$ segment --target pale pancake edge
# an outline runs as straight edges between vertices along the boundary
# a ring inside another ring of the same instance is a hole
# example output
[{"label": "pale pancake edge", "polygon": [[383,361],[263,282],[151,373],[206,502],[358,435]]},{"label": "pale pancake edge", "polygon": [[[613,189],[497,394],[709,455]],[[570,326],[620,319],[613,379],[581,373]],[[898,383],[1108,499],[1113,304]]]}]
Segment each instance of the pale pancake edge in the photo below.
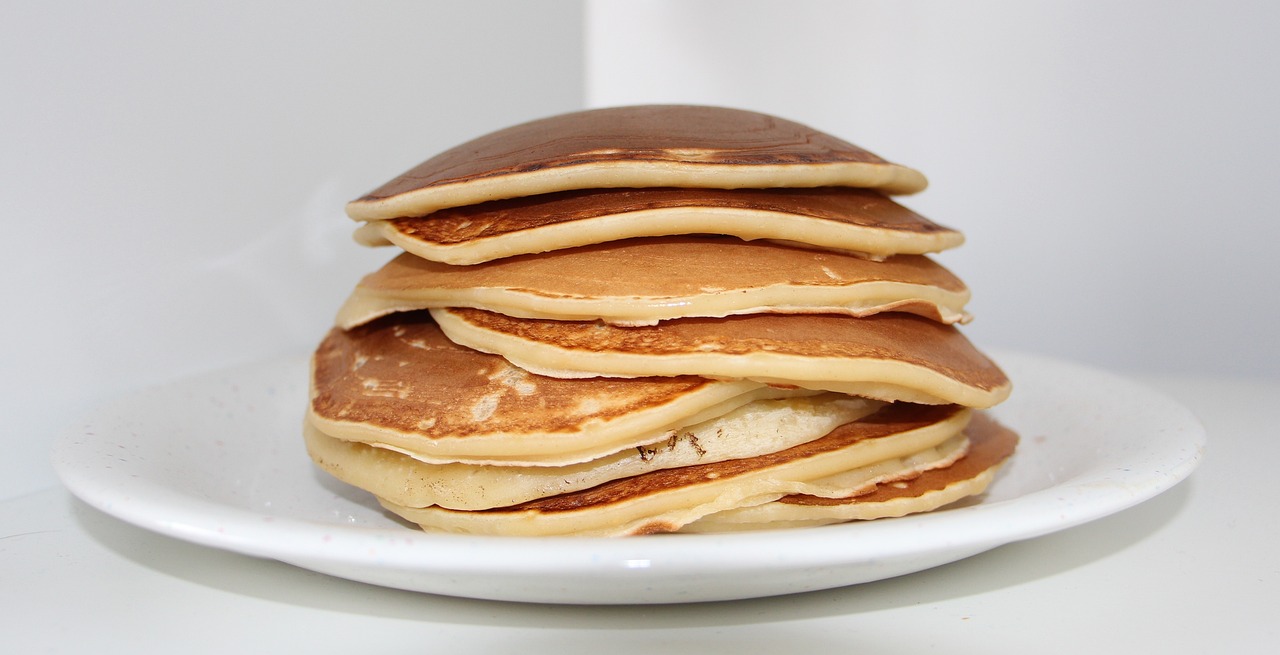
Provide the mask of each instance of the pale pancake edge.
[{"label": "pale pancake edge", "polygon": [[617,327],[604,324],[515,318],[481,310],[450,308],[429,310],[450,340],[470,348],[501,355],[521,368],[543,375],[569,378],[654,376],[692,374],[718,379],[753,380],[764,383],[861,395],[883,400],[928,403],[955,403],[978,408],[990,407],[1006,399],[1011,384],[1001,370],[954,328],[912,315],[888,313],[859,318],[828,315],[746,315],[715,319],[678,319],[647,327]]},{"label": "pale pancake edge", "polygon": [[347,329],[389,313],[436,307],[482,308],[515,317],[563,320],[600,320],[625,326],[648,325],[675,318],[725,316],[748,313],[841,313],[860,317],[883,311],[909,311],[946,323],[967,321],[968,290],[958,278],[926,256],[906,255],[875,262],[854,256],[769,243],[710,237],[670,237],[635,239],[511,258],[469,266],[448,265],[403,253],[377,271],[364,277],[338,312],[336,325]]},{"label": "pale pancake edge", "polygon": [[356,231],[357,242],[372,246],[394,244],[426,259],[456,264],[472,264],[499,258],[647,236],[718,234],[749,240],[775,240],[878,259],[897,254],[926,254],[957,247],[963,243],[963,233],[937,224],[881,194],[863,189],[825,187],[810,189],[745,189],[729,190],[673,188],[624,189],[590,189],[508,199],[441,210],[423,217],[407,217],[372,222]]},{"label": "pale pancake edge", "polygon": [[560,466],[481,465],[456,463],[427,464],[399,451],[329,437],[308,423],[304,432],[311,459],[335,477],[399,505],[418,507],[437,505],[450,509],[476,510],[512,505],[554,495],[583,490],[612,480],[670,468],[760,456],[821,438],[842,424],[855,421],[877,411],[879,403],[833,394],[818,397],[755,401],[722,416],[664,434],[662,440],[630,448],[586,462]]},{"label": "pale pancake edge", "polygon": [[768,502],[793,493],[804,493],[812,481],[821,485],[826,478],[892,458],[904,458],[960,434],[971,417],[970,410],[953,406],[891,405],[862,420],[844,424],[822,438],[775,453],[750,458],[661,470],[609,482],[586,490],[554,496],[509,507],[475,511],[446,510],[438,507],[408,508],[380,499],[384,507],[425,528],[455,532],[516,536],[577,535],[612,536],[674,531],[703,516],[749,504]]}]

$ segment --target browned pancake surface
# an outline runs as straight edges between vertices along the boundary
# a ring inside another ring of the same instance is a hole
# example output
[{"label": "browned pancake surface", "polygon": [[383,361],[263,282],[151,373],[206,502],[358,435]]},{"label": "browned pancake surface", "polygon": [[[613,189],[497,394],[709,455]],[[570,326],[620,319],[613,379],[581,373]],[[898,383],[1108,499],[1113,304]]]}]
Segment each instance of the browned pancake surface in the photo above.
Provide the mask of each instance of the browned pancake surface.
[{"label": "browned pancake surface", "polygon": [[666,105],[651,105],[590,110],[544,118],[492,132],[441,153],[360,198],[356,203],[375,201],[426,188],[477,179],[621,160],[751,166],[765,164],[814,164],[840,162],[888,164],[885,160],[848,142],[792,121],[750,111],[713,107]]},{"label": "browned pancake surface", "polygon": [[[554,225],[614,215],[664,209],[714,208],[786,214],[872,229],[924,235],[949,234],[961,238],[955,230],[939,225],[875,191],[845,187],[819,187],[804,189],[702,189],[680,188],[600,189],[566,191],[443,209],[422,217],[392,218],[392,225],[404,236],[435,244],[451,245]],[[744,213],[743,221],[759,219]]]},{"label": "browned pancake surface", "polygon": [[347,331],[332,329],[314,354],[312,409],[318,416],[335,421],[360,423],[430,438],[494,434],[575,433],[586,421],[606,421],[666,404],[715,383],[699,377],[569,380],[540,377],[513,369],[505,360],[455,345],[444,336],[426,312],[417,312],[390,317]]},{"label": "browned pancake surface", "polygon": [[620,327],[603,324],[535,319],[519,319],[483,310],[457,308],[446,310],[475,327],[531,342],[547,344],[566,351],[657,356],[680,356],[713,353],[718,356],[766,353],[824,360],[882,360],[903,363],[938,372],[964,385],[988,391],[1009,385],[1006,375],[954,327],[911,314],[885,313],[860,318],[825,314],[774,315],[762,314],[733,316],[722,318],[683,318],[666,321],[656,326]]}]

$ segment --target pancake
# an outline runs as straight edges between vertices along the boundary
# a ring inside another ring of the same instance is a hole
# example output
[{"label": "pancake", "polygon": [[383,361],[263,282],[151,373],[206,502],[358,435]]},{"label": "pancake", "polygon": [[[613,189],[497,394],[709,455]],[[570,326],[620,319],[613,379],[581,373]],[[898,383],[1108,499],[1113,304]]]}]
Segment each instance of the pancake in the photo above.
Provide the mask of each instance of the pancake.
[{"label": "pancake", "polygon": [[752,381],[715,381],[691,375],[626,379],[590,380],[554,379],[530,374],[497,357],[458,346],[445,337],[425,312],[397,314],[350,331],[332,329],[313,355],[309,421],[330,437],[392,447],[426,462],[487,464],[566,465],[666,439],[669,432],[719,416],[755,400],[811,395],[815,392],[774,388]]},{"label": "pancake", "polygon": [[893,517],[936,509],[964,498],[984,493],[1002,465],[1014,452],[1019,438],[1015,433],[984,414],[975,415],[966,432],[971,440],[967,454],[948,467],[928,470],[908,482],[881,482],[869,491],[844,498],[807,495],[790,495],[769,503],[726,511],[704,517],[683,529],[690,532],[720,532],[751,529],[811,526],[856,520],[865,520]]},{"label": "pancake", "polygon": [[400,505],[419,507],[435,505],[451,509],[475,510],[512,505],[540,498],[590,488],[609,481],[663,469],[753,457],[782,450],[823,437],[842,424],[855,421],[877,411],[881,403],[835,394],[825,394],[814,397],[754,401],[725,415],[674,431],[665,440],[632,448],[591,461],[563,466],[522,466],[424,463],[398,451],[329,437],[308,424],[305,430],[307,449],[315,463],[336,477]]},{"label": "pancake", "polygon": [[875,263],[857,257],[769,243],[710,237],[670,237],[630,240],[535,255],[514,257],[472,266],[456,266],[430,261],[405,253],[361,281],[338,313],[337,325],[347,329],[389,313],[436,307],[477,307],[516,317],[564,320],[599,320],[625,326],[652,325],[662,320],[689,317],[718,317],[748,313],[838,313],[860,316],[891,310],[912,312],[947,323],[966,320],[967,288],[958,278],[925,256],[905,255]]},{"label": "pancake", "polygon": [[637,237],[700,234],[723,234],[747,240],[765,239],[804,244],[832,251],[858,253],[875,260],[893,255],[934,253],[963,244],[962,233],[943,227],[872,190],[842,187],[791,189],[713,189],[681,188],[599,189],[569,191],[495,201],[440,210],[422,217],[405,217],[368,223],[356,232],[357,241],[370,246],[393,244],[425,259],[463,265],[512,256]]},{"label": "pancake", "polygon": [[774,315],[758,314],[712,319],[693,318],[677,319],[646,327],[619,327],[606,324],[517,318],[477,309],[448,308],[430,310],[447,337],[462,346],[502,356],[520,368],[545,376],[570,378],[696,375],[726,380],[753,380],[762,383],[844,393],[882,400],[937,404],[952,403],[979,408],[990,407],[1006,399],[1011,387],[1003,372],[955,328],[906,313],[883,313],[861,318],[823,314]]},{"label": "pancake", "polygon": [[347,205],[350,218],[365,221],[424,215],[443,209],[496,200],[578,189],[634,187],[755,188],[841,186],[879,189],[887,193],[914,193],[928,184],[920,172],[892,163],[850,143],[801,124],[757,112],[715,107],[670,105],[649,105],[587,110],[540,119],[490,133],[446,150]]},{"label": "pancake", "polygon": [[[844,424],[822,438],[781,451],[757,457],[660,470],[606,483],[583,491],[569,493],[506,507],[475,511],[450,510],[439,507],[410,508],[380,497],[385,508],[428,530],[514,536],[576,535],[581,536],[612,536],[672,532],[708,514],[768,502],[815,487],[830,491],[821,482],[828,477],[895,458],[909,458],[927,449],[938,449],[936,461],[943,463],[968,447],[962,432],[972,413],[956,406],[930,406],[891,404],[862,420]],[[902,470],[902,476],[914,476],[919,472]]]}]

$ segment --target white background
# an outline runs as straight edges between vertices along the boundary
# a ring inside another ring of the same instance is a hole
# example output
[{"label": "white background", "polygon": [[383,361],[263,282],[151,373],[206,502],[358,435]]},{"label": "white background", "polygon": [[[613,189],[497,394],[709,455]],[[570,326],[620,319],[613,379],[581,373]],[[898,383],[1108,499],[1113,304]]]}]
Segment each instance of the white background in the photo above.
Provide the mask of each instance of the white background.
[{"label": "white background", "polygon": [[976,321],[966,331],[981,345],[1034,350],[1130,372],[1280,377],[1280,350],[1271,339],[1280,311],[1275,295],[1280,194],[1280,56],[1275,41],[1280,11],[1266,2],[655,2],[651,1],[276,3],[94,3],[82,1],[0,4],[0,285],[5,307],[0,329],[1,497],[53,484],[46,453],[51,440],[90,407],[117,394],[197,371],[310,349],[355,280],[389,256],[352,245],[342,204],[445,147],[504,125],[584,106],[656,101],[725,104],[772,112],[822,128],[930,175],[932,187],[908,205],[969,235],[968,244],[941,259],[974,288]]},{"label": "white background", "polygon": [[965,332],[982,345],[999,345],[1068,357],[1104,367],[1148,372],[1280,376],[1280,347],[1272,337],[1280,323],[1280,38],[1280,6],[1272,2],[1191,2],[1184,0],[963,1],[763,1],[762,0],[589,2],[587,100],[592,106],[659,101],[721,104],[767,111],[826,130],[930,176],[931,188],[902,202],[935,220],[966,232],[967,245],[939,257],[973,289],[975,320]]},{"label": "white background", "polygon": [[309,350],[318,342],[355,281],[391,256],[354,245],[342,205],[443,148],[515,122],[582,106],[581,4],[577,2],[93,2],[0,2],[0,203],[5,229],[0,245],[0,291],[4,300],[0,334],[1,497],[55,483],[46,457],[51,440],[91,407],[118,394],[197,371]]}]

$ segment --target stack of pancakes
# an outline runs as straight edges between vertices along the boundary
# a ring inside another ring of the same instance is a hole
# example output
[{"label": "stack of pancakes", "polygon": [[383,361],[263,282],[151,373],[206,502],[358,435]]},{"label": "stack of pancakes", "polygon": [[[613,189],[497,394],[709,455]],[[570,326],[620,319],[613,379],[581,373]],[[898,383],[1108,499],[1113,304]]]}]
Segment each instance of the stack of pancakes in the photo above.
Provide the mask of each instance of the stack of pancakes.
[{"label": "stack of pancakes", "polygon": [[694,106],[638,106],[571,113],[511,127],[446,150],[346,207],[366,245],[396,245],[405,251],[360,282],[314,355],[306,440],[311,458],[331,475],[373,493],[387,509],[426,529],[501,535],[621,535],[823,524],[928,511],[983,491],[1018,439],[979,411],[1003,401],[1011,388],[1003,372],[959,333],[969,292],[961,281],[925,255],[961,244],[962,234],[931,222],[888,198],[924,188],[923,175],[803,125],[755,112]]}]

